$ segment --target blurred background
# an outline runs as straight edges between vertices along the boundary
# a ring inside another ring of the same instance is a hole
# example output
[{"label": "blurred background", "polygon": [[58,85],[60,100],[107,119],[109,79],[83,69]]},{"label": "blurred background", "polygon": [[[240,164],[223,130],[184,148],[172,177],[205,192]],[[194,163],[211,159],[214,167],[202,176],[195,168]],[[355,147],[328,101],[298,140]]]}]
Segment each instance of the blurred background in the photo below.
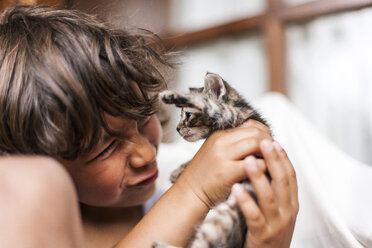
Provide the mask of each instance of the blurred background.
[{"label": "blurred background", "polygon": [[[49,5],[77,9],[96,15],[103,19],[113,23],[116,27],[137,27],[149,29],[160,35],[170,49],[182,51],[182,64],[173,76],[171,87],[183,90],[190,86],[201,87],[206,71],[218,73],[240,91],[244,96],[253,101],[269,91],[279,92],[287,96],[316,128],[320,132],[344,151],[359,160],[372,165],[372,0],[141,0],[0,0],[1,10],[14,3]],[[172,133],[167,133],[168,140],[172,140]]]}]

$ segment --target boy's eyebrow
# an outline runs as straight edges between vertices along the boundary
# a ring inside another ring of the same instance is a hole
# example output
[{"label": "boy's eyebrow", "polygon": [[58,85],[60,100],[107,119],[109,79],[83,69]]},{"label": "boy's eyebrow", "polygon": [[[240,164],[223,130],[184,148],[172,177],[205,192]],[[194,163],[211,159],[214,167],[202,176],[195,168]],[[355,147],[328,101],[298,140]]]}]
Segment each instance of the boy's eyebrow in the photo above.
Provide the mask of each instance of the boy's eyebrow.
[{"label": "boy's eyebrow", "polygon": [[[108,134],[109,133],[103,132],[103,134],[99,140],[98,141],[96,146],[96,150],[98,148],[100,148],[110,141],[112,138],[113,137]],[[86,162],[88,164],[94,161],[100,153],[102,151],[95,151],[99,153],[97,154],[92,158]]]},{"label": "boy's eyebrow", "polygon": [[97,146],[98,147],[100,147],[104,145],[112,139],[112,136],[105,132],[103,132],[103,134],[99,140]]}]

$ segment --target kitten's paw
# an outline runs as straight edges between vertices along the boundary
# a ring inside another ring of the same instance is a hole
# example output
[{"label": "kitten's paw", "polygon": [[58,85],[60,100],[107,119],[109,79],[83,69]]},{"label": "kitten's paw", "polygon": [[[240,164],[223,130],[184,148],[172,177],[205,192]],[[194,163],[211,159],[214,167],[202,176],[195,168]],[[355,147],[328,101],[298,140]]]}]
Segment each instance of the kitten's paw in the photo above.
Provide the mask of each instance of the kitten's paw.
[{"label": "kitten's paw", "polygon": [[180,247],[170,246],[159,241],[155,241],[152,246],[152,248],[178,248]]},{"label": "kitten's paw", "polygon": [[159,97],[164,103],[169,104],[174,104],[178,107],[182,108],[186,107],[199,109],[199,107],[197,107],[189,96],[178,93],[174,91],[171,91],[167,90],[160,93],[159,92]]},{"label": "kitten's paw", "polygon": [[160,248],[165,247],[167,246],[163,243],[158,241],[156,241],[152,244],[152,248]]},{"label": "kitten's paw", "polygon": [[173,104],[174,102],[175,97],[176,93],[173,91],[165,90],[167,91],[163,91],[159,93],[159,97],[164,103],[169,104]]},{"label": "kitten's paw", "polygon": [[183,170],[184,169],[177,168],[179,169],[174,170],[171,174],[169,179],[172,184],[174,184],[177,180],[181,174]]},{"label": "kitten's paw", "polygon": [[184,170],[188,164],[190,162],[186,162],[186,163],[181,164],[181,166],[172,171],[172,172],[170,176],[170,181],[173,185],[175,183]]}]

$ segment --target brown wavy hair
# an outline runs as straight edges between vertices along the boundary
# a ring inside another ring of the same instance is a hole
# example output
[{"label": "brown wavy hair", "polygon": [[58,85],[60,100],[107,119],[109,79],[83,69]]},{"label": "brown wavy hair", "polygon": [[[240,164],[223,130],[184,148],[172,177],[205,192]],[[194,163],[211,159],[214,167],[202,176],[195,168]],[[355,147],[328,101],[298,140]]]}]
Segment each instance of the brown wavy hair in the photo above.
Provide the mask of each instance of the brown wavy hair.
[{"label": "brown wavy hair", "polygon": [[4,11],[0,18],[0,154],[38,154],[67,159],[74,159],[91,151],[104,130],[112,135],[119,135],[109,129],[103,118],[103,113],[118,117],[124,117],[139,120],[153,114],[156,109],[157,93],[167,85],[161,72],[163,68],[172,66],[171,57],[159,44],[159,38],[147,31],[137,32],[115,29],[93,16],[74,10],[64,10],[47,7],[23,6],[15,6]]}]

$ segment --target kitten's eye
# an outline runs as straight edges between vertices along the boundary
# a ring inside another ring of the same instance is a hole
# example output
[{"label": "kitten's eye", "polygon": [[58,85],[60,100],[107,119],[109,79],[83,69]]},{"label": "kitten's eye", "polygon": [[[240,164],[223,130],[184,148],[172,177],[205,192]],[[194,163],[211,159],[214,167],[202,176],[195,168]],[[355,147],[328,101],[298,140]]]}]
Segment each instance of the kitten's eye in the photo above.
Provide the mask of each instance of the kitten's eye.
[{"label": "kitten's eye", "polygon": [[185,112],[185,116],[187,120],[191,117],[191,113],[189,112]]}]

